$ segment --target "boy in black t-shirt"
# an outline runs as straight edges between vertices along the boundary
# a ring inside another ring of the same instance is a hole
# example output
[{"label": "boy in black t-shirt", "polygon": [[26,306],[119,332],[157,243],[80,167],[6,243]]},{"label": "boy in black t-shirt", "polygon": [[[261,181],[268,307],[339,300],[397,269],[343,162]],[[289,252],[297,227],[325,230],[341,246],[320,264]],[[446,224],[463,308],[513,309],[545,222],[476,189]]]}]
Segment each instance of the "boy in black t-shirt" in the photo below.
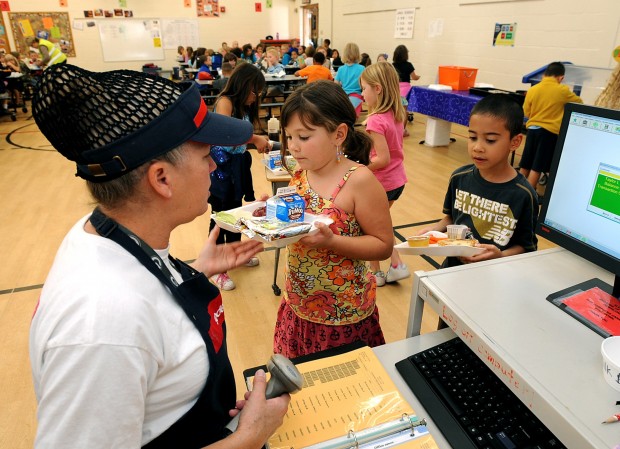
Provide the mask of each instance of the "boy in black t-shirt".
[{"label": "boy in black t-shirt", "polygon": [[537,250],[535,229],[538,213],[538,199],[535,191],[523,176],[510,165],[507,157],[520,146],[523,138],[521,134],[523,115],[521,106],[504,94],[493,94],[482,99],[473,109],[470,118],[468,152],[474,163],[453,171],[443,206],[444,218],[433,226],[423,229],[419,234],[432,230],[445,232],[448,224],[466,224],[485,251],[472,257],[447,258],[442,267],[452,266],[513,255]]}]

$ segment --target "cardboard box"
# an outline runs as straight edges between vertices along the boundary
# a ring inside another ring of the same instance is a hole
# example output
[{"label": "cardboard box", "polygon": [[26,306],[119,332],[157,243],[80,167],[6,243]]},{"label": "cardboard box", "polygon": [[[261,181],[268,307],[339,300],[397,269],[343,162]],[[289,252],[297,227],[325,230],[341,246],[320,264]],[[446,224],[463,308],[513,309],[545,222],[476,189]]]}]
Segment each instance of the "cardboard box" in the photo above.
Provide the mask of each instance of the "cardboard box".
[{"label": "cardboard box", "polygon": [[439,84],[447,85],[451,86],[453,90],[467,90],[474,86],[478,69],[458,66],[439,66]]},{"label": "cardboard box", "polygon": [[268,219],[272,218],[276,218],[282,221],[291,222],[302,222],[304,219],[305,201],[296,191],[296,187],[285,187],[278,189],[276,196],[268,199],[266,203],[266,216]]}]

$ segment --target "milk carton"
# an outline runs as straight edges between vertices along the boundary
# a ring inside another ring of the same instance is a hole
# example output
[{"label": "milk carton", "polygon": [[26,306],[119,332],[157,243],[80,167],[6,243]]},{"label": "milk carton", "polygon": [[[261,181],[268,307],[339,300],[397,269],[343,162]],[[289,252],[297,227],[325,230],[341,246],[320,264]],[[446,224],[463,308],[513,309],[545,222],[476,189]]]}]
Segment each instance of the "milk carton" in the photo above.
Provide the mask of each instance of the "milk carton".
[{"label": "milk carton", "polygon": [[276,196],[268,199],[266,203],[266,216],[268,219],[272,218],[276,218],[282,221],[289,222],[300,222],[304,220],[305,201],[301,196],[296,193],[296,187],[285,187],[278,189]]},{"label": "milk carton", "polygon": [[271,170],[275,170],[281,168],[282,166],[282,160],[281,153],[279,150],[275,150],[267,153],[267,165]]}]

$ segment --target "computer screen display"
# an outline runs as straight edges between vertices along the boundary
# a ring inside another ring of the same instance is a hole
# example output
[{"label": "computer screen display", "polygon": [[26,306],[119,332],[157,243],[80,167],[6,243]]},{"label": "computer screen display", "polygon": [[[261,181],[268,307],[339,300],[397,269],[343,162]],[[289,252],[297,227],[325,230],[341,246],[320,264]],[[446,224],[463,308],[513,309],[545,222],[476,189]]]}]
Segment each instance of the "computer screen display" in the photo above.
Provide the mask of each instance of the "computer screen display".
[{"label": "computer screen display", "polygon": [[550,172],[549,181],[546,189],[537,232],[543,237],[600,266],[616,275],[616,285],[620,269],[620,112],[581,104],[567,104]]}]

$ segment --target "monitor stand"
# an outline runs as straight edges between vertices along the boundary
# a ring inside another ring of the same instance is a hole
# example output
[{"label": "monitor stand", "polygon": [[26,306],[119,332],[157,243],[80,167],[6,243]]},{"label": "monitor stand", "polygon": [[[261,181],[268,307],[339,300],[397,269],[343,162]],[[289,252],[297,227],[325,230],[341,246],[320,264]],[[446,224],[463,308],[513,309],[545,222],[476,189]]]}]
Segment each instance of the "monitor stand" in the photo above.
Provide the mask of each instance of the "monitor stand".
[{"label": "monitor stand", "polygon": [[[620,334],[620,276],[615,275],[613,287],[600,279],[596,278],[580,283],[549,295],[546,299],[603,337],[607,337]],[[596,292],[596,288],[600,289],[604,293]]]}]

